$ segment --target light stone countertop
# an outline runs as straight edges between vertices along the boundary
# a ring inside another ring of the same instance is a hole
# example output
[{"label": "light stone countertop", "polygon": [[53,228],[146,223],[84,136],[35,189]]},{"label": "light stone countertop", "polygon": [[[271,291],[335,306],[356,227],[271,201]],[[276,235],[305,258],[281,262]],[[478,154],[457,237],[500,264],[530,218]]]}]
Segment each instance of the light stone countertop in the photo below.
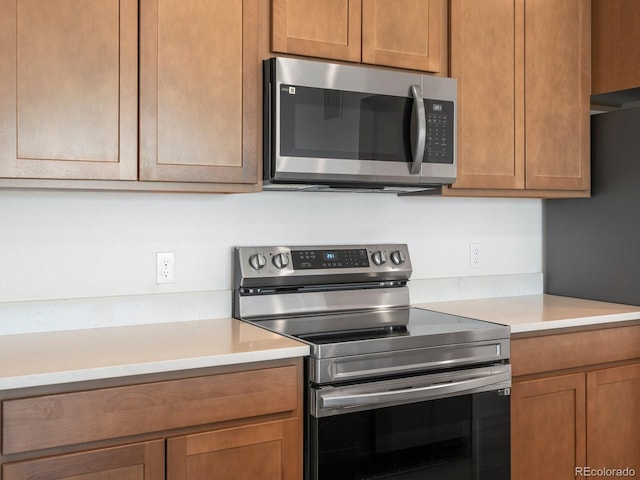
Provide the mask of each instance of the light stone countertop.
[{"label": "light stone countertop", "polygon": [[[306,356],[310,346],[232,318],[206,320],[9,335],[0,335],[0,390],[185,370]],[[513,334],[543,333],[548,330],[569,329],[631,321],[640,321],[640,307],[549,295],[520,296],[423,303],[412,306],[441,312],[509,325]]]},{"label": "light stone countertop", "polygon": [[282,336],[232,318],[219,319],[51,332],[21,334],[0,336],[0,390],[138,375],[306,356],[310,353],[308,345]]},{"label": "light stone countertop", "polygon": [[544,294],[534,295],[476,299],[440,302],[433,302],[413,305],[417,307],[511,326],[511,334],[538,332],[549,330],[575,328],[629,321],[640,320],[640,307],[634,306],[589,300]]}]

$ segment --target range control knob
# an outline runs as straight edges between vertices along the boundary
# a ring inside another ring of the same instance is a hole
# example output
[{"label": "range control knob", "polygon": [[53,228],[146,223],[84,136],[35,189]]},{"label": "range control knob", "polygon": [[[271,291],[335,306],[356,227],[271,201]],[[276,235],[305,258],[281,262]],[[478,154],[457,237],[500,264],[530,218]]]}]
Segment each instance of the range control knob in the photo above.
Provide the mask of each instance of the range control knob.
[{"label": "range control knob", "polygon": [[255,270],[259,270],[263,268],[266,264],[266,259],[264,255],[260,254],[253,254],[249,259],[249,263],[251,267]]},{"label": "range control knob", "polygon": [[397,251],[393,251],[390,255],[391,260],[395,265],[399,265],[403,264],[406,260],[405,256],[403,252],[399,250],[395,250]]},{"label": "range control knob", "polygon": [[373,253],[371,257],[374,264],[378,265],[382,265],[387,262],[387,257],[385,252],[381,251],[377,251]]},{"label": "range control knob", "polygon": [[289,263],[289,258],[287,254],[285,253],[280,253],[278,254],[277,254],[273,257],[272,262],[275,267],[279,269],[285,268]]}]

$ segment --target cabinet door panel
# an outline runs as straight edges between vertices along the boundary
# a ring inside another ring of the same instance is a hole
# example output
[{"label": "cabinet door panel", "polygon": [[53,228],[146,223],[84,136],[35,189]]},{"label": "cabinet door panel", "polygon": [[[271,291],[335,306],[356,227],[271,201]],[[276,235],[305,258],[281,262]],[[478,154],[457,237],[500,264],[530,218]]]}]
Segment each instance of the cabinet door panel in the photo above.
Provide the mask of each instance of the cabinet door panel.
[{"label": "cabinet door panel", "polygon": [[280,421],[263,423],[191,435],[169,439],[167,445],[168,452],[167,475],[168,480],[203,480],[212,478],[214,471],[216,480],[253,480],[257,478],[265,480],[293,480],[301,477],[301,465],[300,422],[298,418]]},{"label": "cabinet door panel", "polygon": [[441,57],[443,30],[446,24],[446,9],[444,0],[362,0],[362,62],[367,63],[434,72],[439,72],[441,68]]},{"label": "cabinet door panel", "polygon": [[137,178],[137,4],[134,0],[81,2],[77,0],[0,0],[2,14],[0,40],[0,143],[0,176],[36,178],[132,179]]},{"label": "cabinet door panel", "polygon": [[592,70],[591,74],[592,84],[591,94],[601,94],[614,91],[640,87],[640,38],[637,26],[640,25],[640,3],[636,0],[592,0]]},{"label": "cabinet door panel", "polygon": [[164,440],[157,440],[144,443],[96,450],[79,453],[11,463],[2,466],[2,479],[7,480],[123,480],[164,480]]},{"label": "cabinet door panel", "polygon": [[272,51],[278,52],[357,62],[361,61],[361,6],[359,0],[272,0]]},{"label": "cabinet door panel", "polygon": [[511,444],[512,478],[520,480],[537,480],[542,478],[555,479],[575,479],[575,466],[585,466],[585,375],[580,373],[514,383],[512,389],[512,417],[511,424],[512,440]]},{"label": "cabinet door panel", "polygon": [[246,183],[256,183],[258,158],[257,88],[259,76],[258,41],[258,0],[252,0],[187,0],[143,0],[141,4],[140,139],[141,180]]},{"label": "cabinet door panel", "polygon": [[629,467],[640,473],[640,363],[628,366],[620,367],[587,373],[587,462],[589,466],[596,467],[618,468],[623,469]]},{"label": "cabinet door panel", "polygon": [[588,190],[590,186],[590,121],[589,117],[590,101],[590,2],[583,0],[538,0],[525,2],[525,31],[526,137],[526,189],[549,189]]},{"label": "cabinet door panel", "polygon": [[496,196],[506,189],[504,195],[519,196],[588,196],[590,187],[589,100],[590,45],[589,22],[590,2],[585,0],[569,0],[563,3],[552,0],[451,0],[451,75],[458,80],[458,178],[448,195],[474,194]]},{"label": "cabinet door panel", "polygon": [[524,187],[524,84],[522,72],[524,50],[522,43],[514,32],[523,27],[524,20],[522,0],[487,0],[480,2],[473,0],[451,0],[451,76],[458,79],[458,178],[453,187],[466,188],[518,189]]}]

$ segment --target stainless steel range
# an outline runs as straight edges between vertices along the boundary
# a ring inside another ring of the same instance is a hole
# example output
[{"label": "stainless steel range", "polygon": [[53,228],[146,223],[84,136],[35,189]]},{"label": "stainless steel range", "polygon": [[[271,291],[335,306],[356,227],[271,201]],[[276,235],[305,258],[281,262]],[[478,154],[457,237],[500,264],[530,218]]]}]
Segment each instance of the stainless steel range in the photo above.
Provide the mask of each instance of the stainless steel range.
[{"label": "stainless steel range", "polygon": [[410,307],[408,282],[413,270],[407,246],[402,244],[366,245],[241,247],[234,250],[234,317],[308,343],[312,352],[306,363],[305,475],[307,479],[509,479],[509,457],[510,329],[506,326]]}]

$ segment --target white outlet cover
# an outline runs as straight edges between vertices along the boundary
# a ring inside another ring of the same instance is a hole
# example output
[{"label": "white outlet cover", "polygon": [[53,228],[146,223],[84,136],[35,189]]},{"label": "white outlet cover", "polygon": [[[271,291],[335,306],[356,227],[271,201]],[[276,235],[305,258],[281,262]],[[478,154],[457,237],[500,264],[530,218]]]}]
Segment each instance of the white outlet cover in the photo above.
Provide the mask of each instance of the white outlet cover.
[{"label": "white outlet cover", "polygon": [[156,252],[156,284],[164,284],[175,283],[175,252]]}]

